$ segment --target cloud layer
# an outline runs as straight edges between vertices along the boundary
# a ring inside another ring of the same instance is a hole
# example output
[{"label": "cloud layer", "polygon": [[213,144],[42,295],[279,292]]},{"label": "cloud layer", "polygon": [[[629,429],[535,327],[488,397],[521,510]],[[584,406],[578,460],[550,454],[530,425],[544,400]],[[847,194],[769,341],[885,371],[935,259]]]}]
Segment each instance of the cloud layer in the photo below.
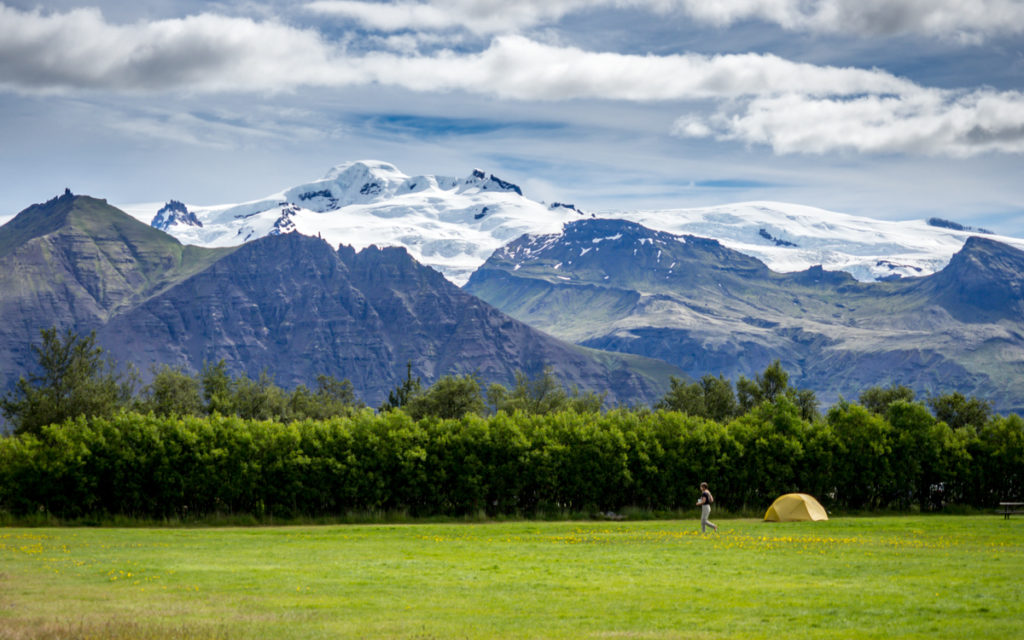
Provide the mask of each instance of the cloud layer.
[{"label": "cloud layer", "polygon": [[778,87],[815,95],[908,91],[913,84],[881,71],[815,66],[761,54],[644,56],[584,51],[578,48],[547,45],[517,35],[497,36],[483,52],[461,53],[446,50],[430,55],[399,55],[388,51],[349,56],[343,46],[325,41],[317,32],[272,22],[205,14],[185,18],[126,25],[111,25],[96,9],[81,9],[62,14],[23,12],[0,6],[0,86],[17,91],[56,91],[82,89],[142,91],[289,91],[303,86],[336,87],[377,83],[421,91],[464,91],[520,100],[608,99],[637,101],[724,98],[771,93]]},{"label": "cloud layer", "polygon": [[333,49],[314,31],[297,29],[272,21],[258,22],[245,18],[233,18],[211,14],[117,26],[106,21],[98,9],[78,9],[65,13],[23,12],[0,5],[0,87],[17,90],[60,91],[68,89],[230,91],[248,87],[257,90],[287,89],[300,84],[323,82],[322,73],[328,68],[339,83],[346,76],[344,67],[332,65]]},{"label": "cloud layer", "polygon": [[735,111],[724,109],[709,117],[682,117],[675,124],[673,133],[685,137],[706,137],[769,145],[778,154],[845,152],[967,157],[987,152],[1024,153],[1024,93],[980,90],[967,93],[920,90],[906,95],[869,95],[847,99],[814,97],[800,94],[760,97],[751,100]]},{"label": "cloud layer", "polygon": [[[715,2],[700,0],[679,0],[678,4],[692,17],[720,26],[726,26],[740,21],[754,19],[774,23],[788,30],[866,36],[918,35],[932,37],[950,37],[977,42],[993,36],[1024,33],[1024,5],[1016,0],[719,0]],[[654,5],[665,4],[652,0]]]},{"label": "cloud layer", "polygon": [[357,21],[367,28],[384,31],[463,29],[479,34],[516,32],[559,20],[570,14],[599,8],[640,9],[662,14],[679,14],[704,23],[722,27],[749,20],[768,22],[792,31],[863,36],[919,35],[930,37],[951,37],[970,42],[979,42],[994,36],[1024,33],[1024,4],[1016,0],[579,0],[431,0],[423,2],[402,1],[385,5],[359,0],[316,0],[305,5],[309,11]]},{"label": "cloud layer", "polygon": [[[80,9],[64,13],[23,12],[0,4],[0,90],[24,93],[65,93],[85,90],[136,92],[286,92],[308,87],[338,88],[381,84],[419,92],[463,92],[521,101],[581,101],[680,102],[680,111],[695,113],[678,119],[672,134],[770,146],[777,153],[825,153],[835,151],[963,156],[989,152],[1024,153],[1024,94],[994,90],[952,91],[927,88],[881,70],[821,66],[791,61],[769,54],[639,56],[545,44],[521,35],[496,35],[482,51],[397,54],[388,50],[351,55],[342,43],[325,39],[317,30],[297,28],[280,22],[209,14],[124,25],[111,24],[97,9]],[[378,5],[372,14],[362,2],[317,2],[310,7],[374,19],[378,27],[396,29],[416,18],[418,24],[440,28],[461,11],[479,17],[478,29],[497,16],[511,16],[511,23],[550,20],[584,6],[582,1],[502,3],[490,1],[449,0],[430,4]],[[730,0],[714,4],[684,0],[615,0],[617,5],[642,4],[660,12],[682,8],[709,20],[726,22],[752,16],[785,20],[837,18],[854,5],[842,2],[797,3],[786,0]],[[940,24],[937,8],[956,9],[960,18],[973,13],[951,0],[900,3],[907,13],[931,15]],[[881,10],[882,2],[861,0],[864,11]],[[1001,9],[1005,3],[989,0],[991,10]],[[445,6],[454,13],[436,12]]]},{"label": "cloud layer", "polygon": [[478,34],[512,33],[561,19],[567,14],[593,6],[615,3],[601,0],[520,0],[513,2],[502,0],[437,0],[430,2],[412,2],[404,1],[386,4],[356,0],[317,0],[304,5],[309,12],[353,20],[370,29],[389,32],[409,30],[417,31],[465,29]]}]

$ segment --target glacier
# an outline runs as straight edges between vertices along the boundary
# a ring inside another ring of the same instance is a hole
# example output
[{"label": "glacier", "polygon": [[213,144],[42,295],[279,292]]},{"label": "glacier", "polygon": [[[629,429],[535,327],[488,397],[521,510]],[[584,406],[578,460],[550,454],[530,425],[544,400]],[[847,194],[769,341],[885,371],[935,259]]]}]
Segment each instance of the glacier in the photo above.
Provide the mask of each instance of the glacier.
[{"label": "glacier", "polygon": [[[371,245],[404,247],[418,262],[433,267],[459,286],[496,250],[523,235],[557,234],[566,223],[589,217],[620,219],[638,223],[654,230],[712,238],[732,249],[759,259],[776,272],[802,271],[817,265],[831,271],[845,271],[861,282],[929,275],[942,269],[976,231],[937,226],[924,220],[886,221],[796,204],[760,201],[691,208],[585,213],[573,205],[556,202],[549,205],[527,198],[517,185],[475,168],[466,178],[428,175],[410,176],[384,161],[364,160],[336,165],[321,178],[249,202],[208,206],[192,205],[172,218],[157,215],[165,203],[128,204],[119,207],[147,224],[157,223],[183,243],[209,247],[234,246],[266,235],[295,232],[323,238],[334,246],[345,244],[360,250]],[[987,233],[988,238],[1024,249],[1024,240]]]}]

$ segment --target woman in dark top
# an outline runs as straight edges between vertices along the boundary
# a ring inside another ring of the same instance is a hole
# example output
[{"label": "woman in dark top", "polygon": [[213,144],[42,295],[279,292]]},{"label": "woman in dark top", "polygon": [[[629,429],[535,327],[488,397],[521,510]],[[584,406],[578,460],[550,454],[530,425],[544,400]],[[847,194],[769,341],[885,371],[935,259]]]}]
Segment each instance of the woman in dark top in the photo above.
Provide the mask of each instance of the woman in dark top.
[{"label": "woman in dark top", "polygon": [[709,526],[716,532],[718,531],[718,526],[708,520],[711,509],[711,505],[714,500],[705,481],[700,484],[701,495],[696,504],[701,507],[701,529],[703,534]]}]

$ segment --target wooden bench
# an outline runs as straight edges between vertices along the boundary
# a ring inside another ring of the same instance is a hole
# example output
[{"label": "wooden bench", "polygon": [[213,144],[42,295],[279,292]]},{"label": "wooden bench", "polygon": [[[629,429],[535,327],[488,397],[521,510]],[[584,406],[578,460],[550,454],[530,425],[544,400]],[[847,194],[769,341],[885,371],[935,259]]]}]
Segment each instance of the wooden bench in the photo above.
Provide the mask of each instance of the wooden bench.
[{"label": "wooden bench", "polygon": [[1009,519],[1012,514],[1024,514],[1024,502],[999,502],[1000,508],[1001,509],[996,512],[1004,515],[1004,519]]}]

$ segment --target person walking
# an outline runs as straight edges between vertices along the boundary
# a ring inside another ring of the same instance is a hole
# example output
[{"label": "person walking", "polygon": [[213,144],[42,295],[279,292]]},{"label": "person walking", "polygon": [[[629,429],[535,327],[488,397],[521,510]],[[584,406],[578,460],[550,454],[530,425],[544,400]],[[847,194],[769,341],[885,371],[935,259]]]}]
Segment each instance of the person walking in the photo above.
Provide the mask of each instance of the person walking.
[{"label": "person walking", "polygon": [[701,530],[703,534],[708,526],[718,533],[717,525],[709,521],[711,505],[714,501],[713,497],[709,490],[706,482],[702,482],[700,485],[701,494],[696,504],[701,507]]}]

